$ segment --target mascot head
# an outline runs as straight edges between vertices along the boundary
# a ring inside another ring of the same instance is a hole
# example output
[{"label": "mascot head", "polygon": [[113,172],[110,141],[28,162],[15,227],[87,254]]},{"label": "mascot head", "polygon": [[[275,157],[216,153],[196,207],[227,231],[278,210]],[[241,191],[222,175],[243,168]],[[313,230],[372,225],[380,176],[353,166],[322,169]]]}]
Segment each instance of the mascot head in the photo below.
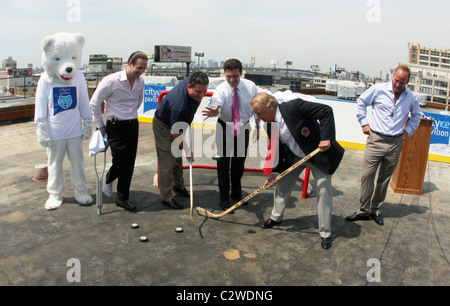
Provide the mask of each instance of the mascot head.
[{"label": "mascot head", "polygon": [[77,72],[81,65],[82,49],[86,40],[83,35],[78,33],[57,33],[48,36],[43,39],[41,44],[43,52],[42,55],[42,64],[46,73],[44,76],[46,82],[51,83],[58,83],[69,84]]}]

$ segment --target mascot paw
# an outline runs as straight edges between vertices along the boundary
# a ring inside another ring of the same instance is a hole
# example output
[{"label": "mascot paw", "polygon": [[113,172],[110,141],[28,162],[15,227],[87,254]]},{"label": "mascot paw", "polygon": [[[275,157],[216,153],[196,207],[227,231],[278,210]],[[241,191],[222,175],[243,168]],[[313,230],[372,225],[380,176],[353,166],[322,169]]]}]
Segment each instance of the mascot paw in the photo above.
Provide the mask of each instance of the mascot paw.
[{"label": "mascot paw", "polygon": [[93,203],[93,198],[86,192],[76,192],[75,197],[76,200],[79,204],[84,205],[88,205]]},{"label": "mascot paw", "polygon": [[92,135],[92,123],[85,120],[84,123],[83,133],[82,138],[84,140],[88,140]]},{"label": "mascot paw", "polygon": [[58,194],[51,194],[47,200],[45,204],[45,208],[48,210],[52,210],[56,209],[62,205],[63,203],[63,198]]},{"label": "mascot paw", "polygon": [[37,129],[37,135],[38,141],[42,147],[50,147],[52,143],[49,135],[47,129],[46,124],[41,124]]}]

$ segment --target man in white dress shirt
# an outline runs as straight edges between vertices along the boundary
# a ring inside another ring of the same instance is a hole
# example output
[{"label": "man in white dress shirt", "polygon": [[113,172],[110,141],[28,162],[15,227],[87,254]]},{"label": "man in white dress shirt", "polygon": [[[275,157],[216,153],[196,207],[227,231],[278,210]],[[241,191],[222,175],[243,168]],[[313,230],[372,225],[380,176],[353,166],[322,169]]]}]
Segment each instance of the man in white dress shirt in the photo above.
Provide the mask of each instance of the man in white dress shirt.
[{"label": "man in white dress shirt", "polygon": [[[364,134],[368,135],[363,162],[360,197],[360,207],[358,211],[346,217],[347,221],[369,220],[371,216],[378,225],[384,224],[380,209],[385,199],[390,180],[397,165],[404,142],[408,136],[412,135],[419,125],[421,116],[420,107],[415,95],[406,87],[410,78],[410,69],[406,66],[399,66],[395,71],[391,82],[374,85],[364,92],[357,101],[357,117]],[[370,123],[367,117],[367,106],[372,107],[372,117]],[[376,180],[376,186],[374,182],[377,170],[379,174]],[[410,119],[405,127],[409,114]]]},{"label": "man in white dress shirt", "polygon": [[[111,148],[112,160],[112,165],[107,174],[103,185],[104,193],[108,196],[112,196],[112,182],[116,179],[118,179],[116,200],[115,204],[129,211],[135,211],[136,207],[129,202],[129,195],[131,180],[133,175],[135,160],[137,152],[139,128],[138,119],[138,110],[143,101],[144,89],[145,84],[141,74],[145,72],[148,62],[147,54],[137,51],[130,55],[127,68],[119,72],[109,75],[102,80],[99,84],[91,99],[90,104],[94,122],[103,135],[107,134],[109,144]],[[104,124],[102,116],[101,107],[102,102],[105,102],[104,114],[106,119],[106,127]]]},{"label": "man in white dress shirt", "polygon": [[241,179],[243,175],[249,140],[250,129],[249,118],[254,115],[250,102],[257,92],[257,88],[254,82],[242,78],[242,65],[240,61],[236,59],[230,59],[225,62],[223,67],[226,81],[217,87],[211,99],[210,104],[203,112],[205,119],[211,117],[219,116],[216,127],[216,142],[219,158],[217,158],[218,182],[220,194],[220,204],[222,209],[226,210],[231,206],[229,202],[230,194],[230,180],[231,182],[231,198],[239,202],[242,198],[242,194]]}]

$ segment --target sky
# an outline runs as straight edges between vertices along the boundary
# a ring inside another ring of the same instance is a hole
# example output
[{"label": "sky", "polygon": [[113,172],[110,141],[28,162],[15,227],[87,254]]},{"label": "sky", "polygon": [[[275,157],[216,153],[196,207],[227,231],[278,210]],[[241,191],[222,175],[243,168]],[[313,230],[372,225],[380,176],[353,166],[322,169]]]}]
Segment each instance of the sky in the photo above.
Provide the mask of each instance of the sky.
[{"label": "sky", "polygon": [[370,76],[383,76],[399,63],[407,61],[408,42],[416,42],[426,47],[441,49],[450,49],[448,13],[450,9],[450,1],[442,0],[419,1],[415,0],[232,0],[225,1],[209,0],[173,0],[167,1],[138,0],[0,0],[1,35],[0,40],[0,61],[12,56],[22,68],[31,62],[36,68],[41,66],[41,41],[45,36],[58,32],[82,33],[86,39],[82,63],[87,65],[90,54],[106,54],[110,57],[122,57],[125,61],[131,53],[138,50],[154,54],[154,45],[192,46],[192,61],[197,62],[194,52],[203,52],[205,62],[210,59],[220,62],[230,58],[237,58],[247,64],[255,57],[255,67],[270,67],[271,60],[277,60],[280,67],[285,67],[285,61],[293,61],[291,68],[309,69],[311,65],[318,65],[321,72],[327,73],[336,64],[349,70],[359,71]]}]

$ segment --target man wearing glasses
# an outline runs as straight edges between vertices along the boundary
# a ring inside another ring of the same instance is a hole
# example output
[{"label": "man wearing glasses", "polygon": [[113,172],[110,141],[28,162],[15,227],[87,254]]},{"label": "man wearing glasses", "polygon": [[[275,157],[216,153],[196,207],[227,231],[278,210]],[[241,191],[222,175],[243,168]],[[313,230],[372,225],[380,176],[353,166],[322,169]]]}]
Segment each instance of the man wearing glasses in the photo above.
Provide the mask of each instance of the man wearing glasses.
[{"label": "man wearing glasses", "polygon": [[[410,69],[406,66],[399,66],[395,71],[391,82],[374,85],[363,93],[357,101],[357,117],[362,128],[363,133],[368,135],[364,157],[362,173],[360,197],[360,207],[358,211],[346,217],[347,221],[369,220],[371,216],[378,225],[384,224],[380,209],[385,199],[389,183],[400,157],[404,142],[408,136],[412,135],[419,125],[421,116],[420,107],[415,95],[406,87],[410,78]],[[370,123],[366,113],[369,105],[372,109],[372,117]],[[377,184],[373,183],[378,169]],[[410,119],[405,128],[409,115]]]},{"label": "man wearing glasses", "polygon": [[189,197],[189,194],[185,187],[183,176],[183,164],[181,154],[181,150],[185,150],[187,161],[193,160],[193,154],[191,149],[185,139],[185,132],[189,127],[200,104],[208,89],[209,80],[206,74],[202,72],[195,72],[189,77],[182,81],[165,96],[159,105],[155,113],[153,121],[153,129],[157,154],[159,174],[159,187],[162,204],[175,209],[181,209],[185,208],[174,199],[173,193]]}]

